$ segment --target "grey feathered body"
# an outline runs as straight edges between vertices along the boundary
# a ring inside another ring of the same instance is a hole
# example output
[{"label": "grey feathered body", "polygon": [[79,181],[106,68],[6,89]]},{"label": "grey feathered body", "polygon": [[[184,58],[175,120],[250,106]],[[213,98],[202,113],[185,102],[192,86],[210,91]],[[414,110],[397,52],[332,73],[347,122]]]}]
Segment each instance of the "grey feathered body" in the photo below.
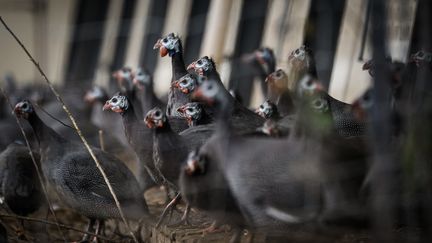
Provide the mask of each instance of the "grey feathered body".
[{"label": "grey feathered body", "polygon": [[[35,212],[44,202],[43,192],[41,188],[41,183],[38,177],[32,160],[28,150],[25,146],[13,143],[12,142],[0,155],[0,194],[3,198],[6,204],[14,213],[22,216],[26,216],[31,213]],[[34,153],[38,164],[39,157],[37,153]]]}]

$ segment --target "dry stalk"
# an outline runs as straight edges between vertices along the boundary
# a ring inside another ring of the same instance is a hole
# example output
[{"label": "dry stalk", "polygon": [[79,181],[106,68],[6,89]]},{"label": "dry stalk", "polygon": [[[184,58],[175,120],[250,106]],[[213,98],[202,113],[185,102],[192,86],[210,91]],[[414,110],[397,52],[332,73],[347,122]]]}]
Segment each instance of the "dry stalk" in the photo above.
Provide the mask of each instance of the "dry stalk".
[{"label": "dry stalk", "polygon": [[[17,123],[24,138],[27,147],[38,177],[40,183],[44,194],[45,198],[47,201],[49,208],[49,209],[53,216],[56,223],[58,224],[58,220],[48,196],[48,194],[44,181],[45,181],[34,156],[34,154],[29,142],[29,140],[19,119],[17,116],[14,116]],[[10,102],[9,98],[3,89],[3,88],[0,87],[1,92],[5,98],[12,111],[15,110],[13,106]],[[56,227],[61,234],[63,238],[64,242],[67,242],[64,234],[61,230],[60,227]]]},{"label": "dry stalk", "polygon": [[56,97],[57,99],[62,105],[63,110],[66,112],[80,138],[93,159],[96,165],[103,177],[106,184],[107,185],[119,211],[120,216],[122,220],[125,224],[130,234],[134,241],[134,242],[139,243],[132,231],[127,221],[121,208],[120,202],[119,202],[117,197],[105,172],[101,166],[99,162],[92,149],[83,135],[74,118],[64,102],[60,95],[55,89],[42,69],[39,64],[32,56],[27,49],[20,40],[9,27],[4,21],[0,15],[0,21],[4,26],[21,47],[30,59],[46,82],[50,89]]},{"label": "dry stalk", "polygon": [[95,236],[100,239],[112,242],[116,242],[115,241],[104,236],[100,235],[90,232],[83,230],[78,229],[71,226],[66,225],[58,223],[59,222],[53,222],[46,220],[35,218],[21,216],[9,214],[4,214],[0,213],[0,218],[11,218],[28,221],[33,222],[41,223],[49,225],[55,225],[58,227],[64,228],[65,229],[74,231]]}]

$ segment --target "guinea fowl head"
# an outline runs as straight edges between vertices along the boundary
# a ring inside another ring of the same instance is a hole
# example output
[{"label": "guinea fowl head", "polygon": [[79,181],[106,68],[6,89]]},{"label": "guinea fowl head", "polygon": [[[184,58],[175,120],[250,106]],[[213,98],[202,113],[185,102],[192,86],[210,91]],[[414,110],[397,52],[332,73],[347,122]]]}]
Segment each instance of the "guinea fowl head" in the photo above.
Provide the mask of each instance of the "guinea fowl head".
[{"label": "guinea fowl head", "polygon": [[15,105],[14,112],[18,118],[30,119],[28,118],[35,113],[33,106],[30,101],[26,100],[24,100],[19,102]]},{"label": "guinea fowl head", "polygon": [[189,127],[194,126],[198,120],[199,121],[201,119],[203,110],[200,103],[196,102],[191,102],[181,106],[177,109],[178,113],[186,119],[188,123]]},{"label": "guinea fowl head", "polygon": [[111,99],[107,100],[104,106],[103,105],[103,110],[109,110],[114,111],[114,112],[123,114],[129,107],[129,102],[126,96],[120,95],[114,95]]},{"label": "guinea fowl head", "polygon": [[410,62],[412,62],[416,64],[417,66],[430,65],[432,62],[432,53],[423,51],[422,50],[415,53],[410,56]]},{"label": "guinea fowl head", "polygon": [[357,120],[362,122],[366,121],[367,117],[367,114],[371,109],[373,105],[372,94],[372,89],[367,89],[364,94],[354,101],[352,105],[352,111],[354,115]]},{"label": "guinea fowl head", "polygon": [[209,79],[205,81],[193,92],[192,97],[194,99],[203,101],[210,105],[214,105],[215,103],[219,103],[225,101],[226,101],[222,96],[221,92],[224,87],[221,87],[219,83],[213,79]]},{"label": "guinea fowl head", "polygon": [[146,70],[143,68],[138,68],[134,74],[133,77],[133,85],[139,89],[141,90],[146,89],[144,88],[152,85],[152,77],[150,73]]},{"label": "guinea fowl head", "polygon": [[302,45],[302,46],[292,51],[288,58],[288,62],[292,64],[296,67],[305,66],[307,67],[311,64],[309,63],[311,60],[313,55],[312,50],[304,45]]},{"label": "guinea fowl head", "polygon": [[267,120],[261,127],[257,128],[257,130],[269,136],[274,137],[279,137],[280,135],[280,130],[278,126],[277,122],[276,122],[272,120]]},{"label": "guinea fowl head", "polygon": [[175,54],[181,51],[182,51],[181,41],[179,37],[173,33],[169,33],[169,34],[159,39],[158,39],[153,48],[154,49],[159,49],[160,55],[162,57],[166,56],[168,53],[171,58],[174,54]]},{"label": "guinea fowl head", "polygon": [[256,110],[255,113],[266,119],[270,118],[277,113],[277,107],[274,103],[269,100],[267,100],[261,104]]},{"label": "guinea fowl head", "polygon": [[186,163],[184,167],[184,171],[188,176],[192,176],[201,175],[205,173],[206,161],[206,157],[200,154],[198,149],[195,150],[191,151],[188,156]]},{"label": "guinea fowl head", "polygon": [[133,76],[132,69],[128,67],[124,67],[116,71],[112,74],[113,78],[116,80],[119,87],[122,92],[126,92],[132,90],[133,84],[132,79],[133,81]]},{"label": "guinea fowl head", "polygon": [[214,71],[216,67],[214,62],[213,59],[207,56],[204,56],[193,62],[187,67],[187,70],[193,69],[198,75],[203,76],[207,76],[208,73]]},{"label": "guinea fowl head", "polygon": [[93,104],[98,101],[103,102],[107,99],[107,95],[105,91],[102,87],[96,85],[86,92],[83,99],[84,99],[84,101],[90,104]]},{"label": "guinea fowl head", "polygon": [[249,53],[242,55],[241,60],[246,63],[250,64],[254,64],[255,63],[259,64],[265,73],[269,73],[269,72],[273,71],[276,62],[274,53],[272,49],[267,47],[262,47],[250,53]]},{"label": "guinea fowl head", "polygon": [[279,69],[274,72],[268,75],[265,81],[272,90],[277,91],[284,91],[288,89],[288,77],[286,73],[281,69]]},{"label": "guinea fowl head", "polygon": [[311,96],[316,95],[323,92],[324,90],[323,86],[319,80],[315,79],[310,75],[304,75],[304,76],[298,83],[296,88],[297,96],[300,98],[310,97]]},{"label": "guinea fowl head", "polygon": [[373,77],[374,77],[374,70],[373,68],[374,64],[372,59],[368,61],[363,64],[362,69],[363,70],[367,70],[370,76]]},{"label": "guinea fowl head", "polygon": [[147,112],[147,113],[144,120],[145,123],[148,128],[161,128],[165,127],[167,122],[167,118],[164,112],[160,108],[156,107]]},{"label": "guinea fowl head", "polygon": [[179,89],[182,93],[187,94],[188,94],[195,90],[198,85],[198,83],[194,75],[190,74],[187,74],[183,76],[178,80],[177,80],[172,83],[172,87]]}]

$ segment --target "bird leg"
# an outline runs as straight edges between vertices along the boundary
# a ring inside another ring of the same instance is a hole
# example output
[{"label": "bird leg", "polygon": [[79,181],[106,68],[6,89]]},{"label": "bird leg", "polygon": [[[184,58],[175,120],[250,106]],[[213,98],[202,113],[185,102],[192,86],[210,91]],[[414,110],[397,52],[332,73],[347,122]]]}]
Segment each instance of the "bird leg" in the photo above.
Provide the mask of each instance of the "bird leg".
[{"label": "bird leg", "polygon": [[222,225],[216,220],[214,220],[211,225],[203,230],[202,231],[203,235],[213,233],[226,231],[224,229],[220,227]]},{"label": "bird leg", "polygon": [[178,193],[165,208],[162,213],[156,225],[156,229],[157,228],[160,226],[169,210],[172,210],[178,203],[181,198],[181,194],[179,193]]},{"label": "bird leg", "polygon": [[[94,225],[96,221],[95,219],[90,219],[88,226],[86,231],[89,232],[93,232]],[[89,236],[90,238],[89,234],[85,233],[83,236],[83,239],[82,237],[81,242],[88,242],[89,240]]]},{"label": "bird leg", "polygon": [[189,216],[190,210],[191,208],[189,204],[188,205],[187,203],[186,208],[181,218],[178,222],[168,225],[172,227],[174,226],[178,226],[183,224],[186,225],[191,225],[189,221]]},{"label": "bird leg", "polygon": [[96,220],[96,225],[95,232],[96,236],[94,236],[92,242],[96,243],[98,242],[97,235],[99,235],[102,231],[103,233],[102,229],[104,229],[105,224],[103,220]]}]

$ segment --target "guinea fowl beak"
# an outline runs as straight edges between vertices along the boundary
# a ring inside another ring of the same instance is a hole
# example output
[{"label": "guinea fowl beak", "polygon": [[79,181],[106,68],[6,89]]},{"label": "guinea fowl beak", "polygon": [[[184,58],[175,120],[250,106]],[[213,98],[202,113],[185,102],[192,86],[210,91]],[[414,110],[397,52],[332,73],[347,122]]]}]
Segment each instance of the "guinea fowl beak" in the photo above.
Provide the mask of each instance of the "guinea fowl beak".
[{"label": "guinea fowl beak", "polygon": [[87,103],[91,103],[89,104],[93,103],[94,99],[94,97],[89,93],[91,92],[86,92],[86,93],[83,98],[83,100]]},{"label": "guinea fowl beak", "polygon": [[179,81],[180,80],[175,80],[172,84],[171,86],[175,88],[180,88]]},{"label": "guinea fowl beak", "polygon": [[192,100],[204,100],[205,98],[203,94],[202,90],[200,87],[194,91],[191,96]]},{"label": "guinea fowl beak", "polygon": [[168,51],[166,47],[162,45],[162,39],[158,39],[158,40],[155,44],[153,48],[154,49],[159,49],[160,55],[162,57],[166,56],[168,53]]},{"label": "guinea fowl beak", "polygon": [[192,176],[197,170],[199,166],[198,165],[198,161],[195,159],[190,159],[189,161],[188,159],[185,169],[185,171],[187,175]]},{"label": "guinea fowl beak", "polygon": [[102,109],[103,111],[110,110],[111,109],[111,105],[108,100],[104,105]]},{"label": "guinea fowl beak", "polygon": [[120,71],[116,71],[112,73],[112,77],[117,80],[119,80],[121,78]]},{"label": "guinea fowl beak", "polygon": [[267,76],[265,80],[266,83],[272,83],[274,80],[273,75],[271,74]]},{"label": "guinea fowl beak", "polygon": [[320,82],[316,82],[316,86],[315,90],[318,91],[325,91],[324,87]]},{"label": "guinea fowl beak", "polygon": [[363,64],[362,69],[363,70],[369,70],[370,69],[372,65],[371,66],[371,61],[367,61],[367,62]]},{"label": "guinea fowl beak", "polygon": [[262,112],[259,108],[255,110],[255,113],[260,116],[264,118],[266,118],[263,112]]},{"label": "guinea fowl beak", "polygon": [[155,125],[151,118],[149,117],[151,116],[146,116],[144,119],[144,123],[145,123],[147,127],[151,129],[155,127],[154,125]]},{"label": "guinea fowl beak", "polygon": [[257,57],[255,52],[251,53],[243,54],[241,57],[241,61],[245,63],[251,63],[252,61],[256,59],[256,57]]},{"label": "guinea fowl beak", "polygon": [[185,106],[181,106],[177,108],[177,112],[182,113],[180,114],[184,114],[186,109],[186,107]]},{"label": "guinea fowl beak", "polygon": [[192,62],[192,63],[188,65],[187,70],[194,69],[195,71],[196,62]]},{"label": "guinea fowl beak", "polygon": [[18,116],[22,115],[22,111],[20,107],[19,106],[15,106],[14,111],[13,109],[12,114],[14,114]]}]

